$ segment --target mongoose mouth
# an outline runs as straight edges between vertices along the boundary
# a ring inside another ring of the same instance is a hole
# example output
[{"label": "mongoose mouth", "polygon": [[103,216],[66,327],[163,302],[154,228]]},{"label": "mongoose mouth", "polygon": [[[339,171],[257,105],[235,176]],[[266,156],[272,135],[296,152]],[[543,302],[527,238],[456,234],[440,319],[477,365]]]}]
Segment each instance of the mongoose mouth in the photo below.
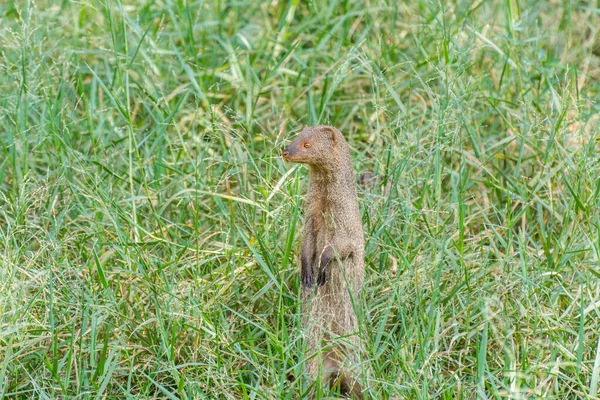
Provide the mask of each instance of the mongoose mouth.
[{"label": "mongoose mouth", "polygon": [[301,159],[297,153],[292,150],[290,152],[289,148],[285,150],[284,150],[282,154],[282,157],[287,160],[291,162],[300,163],[304,163],[305,161]]},{"label": "mongoose mouth", "polygon": [[287,156],[289,157],[284,157],[285,160],[295,163],[306,163],[306,161],[304,160],[295,158],[291,156]]}]

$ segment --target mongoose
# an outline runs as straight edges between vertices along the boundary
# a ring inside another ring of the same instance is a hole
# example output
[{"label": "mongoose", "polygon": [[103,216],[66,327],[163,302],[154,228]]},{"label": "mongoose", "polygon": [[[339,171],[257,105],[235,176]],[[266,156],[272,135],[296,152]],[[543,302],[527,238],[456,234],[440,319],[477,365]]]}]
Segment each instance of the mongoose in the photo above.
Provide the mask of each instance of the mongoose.
[{"label": "mongoose", "polygon": [[364,235],[358,203],[349,147],[340,131],[330,126],[305,127],[283,153],[283,158],[291,162],[307,164],[309,171],[309,186],[305,209],[305,221],[300,252],[300,261],[304,325],[307,341],[306,373],[311,380],[317,380],[321,371],[321,381],[333,387],[338,385],[343,394],[362,399],[362,390],[356,376],[360,373],[360,343],[355,309],[364,278]]}]

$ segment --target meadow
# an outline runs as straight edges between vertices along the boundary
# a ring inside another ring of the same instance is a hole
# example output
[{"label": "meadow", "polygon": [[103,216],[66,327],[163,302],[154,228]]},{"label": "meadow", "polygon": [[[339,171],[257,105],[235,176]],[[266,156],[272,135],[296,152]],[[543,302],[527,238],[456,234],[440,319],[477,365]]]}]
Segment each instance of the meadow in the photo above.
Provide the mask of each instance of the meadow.
[{"label": "meadow", "polygon": [[362,377],[369,399],[600,399],[600,340],[600,1],[516,0],[491,1],[301,0],[81,0],[20,0],[0,3],[0,398],[301,399],[306,394],[299,312],[298,237],[302,228],[307,169],[282,161],[280,152],[305,125],[328,124],[340,128],[350,145],[356,174],[372,172],[382,177],[378,184],[357,188],[366,236],[366,282],[359,304],[360,333],[365,345],[365,366]]}]

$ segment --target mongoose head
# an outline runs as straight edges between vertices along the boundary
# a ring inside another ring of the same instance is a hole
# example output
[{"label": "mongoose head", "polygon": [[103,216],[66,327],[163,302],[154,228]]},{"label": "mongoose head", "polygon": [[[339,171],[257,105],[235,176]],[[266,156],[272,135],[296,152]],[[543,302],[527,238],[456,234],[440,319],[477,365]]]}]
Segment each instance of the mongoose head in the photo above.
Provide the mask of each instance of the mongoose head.
[{"label": "mongoose head", "polygon": [[310,127],[305,127],[295,139],[282,153],[282,157],[287,160],[296,163],[302,163],[318,169],[335,169],[339,164],[346,151],[346,143],[341,133],[336,128],[328,126],[314,126]]}]

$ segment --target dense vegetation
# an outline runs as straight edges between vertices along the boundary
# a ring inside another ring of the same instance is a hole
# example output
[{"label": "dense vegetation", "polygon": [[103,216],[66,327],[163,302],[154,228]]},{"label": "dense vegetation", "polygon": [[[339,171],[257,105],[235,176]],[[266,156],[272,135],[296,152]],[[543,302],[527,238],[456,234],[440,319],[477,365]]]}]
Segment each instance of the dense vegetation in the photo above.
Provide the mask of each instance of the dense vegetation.
[{"label": "dense vegetation", "polygon": [[373,398],[419,399],[528,398],[562,399],[599,398],[600,352],[600,161],[600,3],[593,1],[413,1],[379,0],[249,1],[228,0],[82,1],[22,0],[0,3],[0,398],[130,397],[249,399],[299,399],[307,389],[301,378],[303,355],[299,337],[299,276],[295,261],[307,170],[281,161],[280,150],[305,124],[331,124],[341,129],[351,146],[356,172],[373,171],[384,178],[378,186],[358,189],[367,240],[367,278],[359,316],[368,358],[363,378]]}]

